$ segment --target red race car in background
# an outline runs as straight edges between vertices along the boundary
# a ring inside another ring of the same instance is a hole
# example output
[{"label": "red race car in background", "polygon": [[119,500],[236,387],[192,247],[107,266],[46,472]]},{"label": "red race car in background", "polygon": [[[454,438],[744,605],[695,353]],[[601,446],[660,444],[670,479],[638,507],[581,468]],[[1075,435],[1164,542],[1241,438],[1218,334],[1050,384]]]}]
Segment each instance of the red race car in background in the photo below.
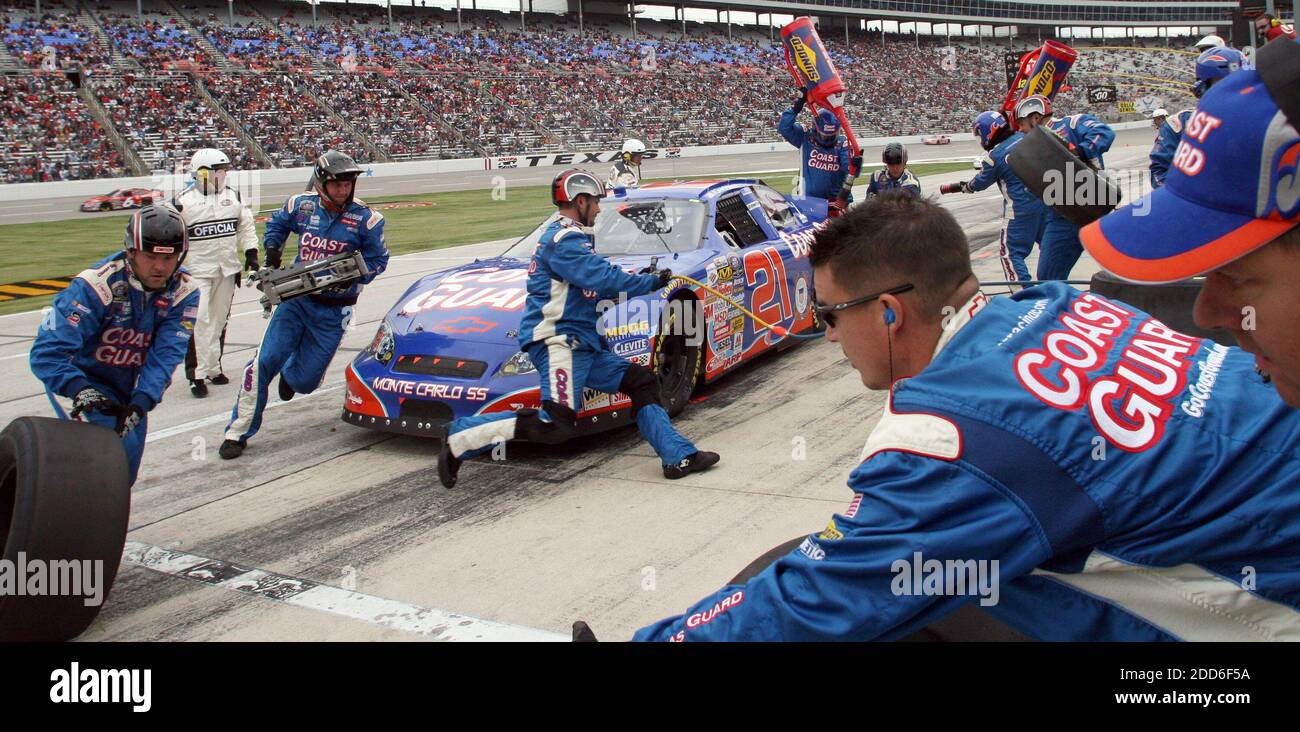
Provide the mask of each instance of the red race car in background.
[{"label": "red race car in background", "polygon": [[84,212],[103,211],[137,208],[166,200],[166,196],[161,190],[142,188],[116,189],[108,194],[93,197],[84,201],[80,210]]}]

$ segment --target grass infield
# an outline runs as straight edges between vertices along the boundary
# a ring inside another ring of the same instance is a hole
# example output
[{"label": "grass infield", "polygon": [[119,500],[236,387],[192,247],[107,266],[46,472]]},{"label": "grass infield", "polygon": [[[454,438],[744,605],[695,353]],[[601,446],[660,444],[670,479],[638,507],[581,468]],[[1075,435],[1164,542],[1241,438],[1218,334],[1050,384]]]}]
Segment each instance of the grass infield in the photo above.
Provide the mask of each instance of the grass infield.
[{"label": "grass infield", "polygon": [[[509,187],[502,194],[491,189],[421,194],[373,199],[366,198],[363,178],[359,193],[370,204],[430,202],[434,205],[384,209],[386,242],[394,255],[525,235],[553,210],[548,185]],[[0,284],[75,274],[121,247],[126,217],[103,217],[86,213],[86,218],[48,222],[0,225]],[[0,302],[0,314],[46,308],[53,295]],[[931,163],[909,167],[918,176],[970,169],[970,163]],[[795,170],[759,175],[775,189],[787,194],[792,188]],[[283,261],[291,262],[297,237],[290,237]],[[855,188],[860,196],[865,189],[865,173]],[[259,243],[265,224],[257,224]],[[273,209],[259,212],[258,217],[269,216]]]}]

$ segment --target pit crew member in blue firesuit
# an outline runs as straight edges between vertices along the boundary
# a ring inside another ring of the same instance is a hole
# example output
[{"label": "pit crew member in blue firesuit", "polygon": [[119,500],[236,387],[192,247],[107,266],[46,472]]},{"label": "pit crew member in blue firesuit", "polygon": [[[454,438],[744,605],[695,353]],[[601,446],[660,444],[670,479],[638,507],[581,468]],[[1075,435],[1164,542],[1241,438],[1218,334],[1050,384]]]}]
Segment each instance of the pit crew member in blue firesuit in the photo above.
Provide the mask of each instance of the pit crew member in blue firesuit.
[{"label": "pit crew member in blue firesuit", "polygon": [[1036,243],[1042,243],[1047,222],[1047,207],[1023,182],[1007,164],[1007,156],[1024,137],[1022,132],[1013,132],[1004,115],[996,111],[986,111],[979,114],[973,124],[973,131],[982,146],[989,153],[981,161],[980,171],[971,181],[960,183],[961,190],[967,193],[984,190],[996,183],[1003,197],[1003,218],[1000,236],[999,254],[1006,280],[1019,282],[1031,280],[1025,261]]},{"label": "pit crew member in blue firesuit", "polygon": [[892,142],[887,145],[882,152],[882,158],[885,168],[875,172],[871,175],[867,191],[869,195],[878,195],[888,191],[899,190],[914,196],[921,196],[921,186],[916,176],[907,168],[908,154],[906,147],[902,143]]},{"label": "pit crew member in blue firesuit", "polygon": [[259,430],[271,380],[278,374],[278,394],[285,402],[298,393],[310,393],[319,386],[346,330],[361,288],[385,271],[389,256],[384,237],[384,217],[354,197],[356,179],[363,171],[349,155],[331,149],[316,159],[312,181],[314,192],[292,195],[267,225],[264,236],[266,266],[279,269],[285,241],[290,233],[299,233],[297,262],[315,261],[346,252],[360,251],[370,273],[353,283],[290,299],[277,306],[259,346],[243,371],[240,389],[219,453],[224,460],[240,457],[248,440]]},{"label": "pit crew member in blue firesuit", "polygon": [[126,226],[123,251],[107,257],[81,273],[53,300],[30,351],[30,367],[43,384],[59,418],[69,417],[54,395],[71,398],[74,412],[90,422],[112,428],[122,437],[132,485],[136,480],[146,440],[149,412],[159,403],[187,349],[199,304],[199,290],[189,274],[180,267],[188,248],[185,225],[180,213],[163,203],[136,210]]},{"label": "pit crew member in blue firesuit", "polygon": [[528,294],[517,340],[539,373],[541,408],[459,418],[446,425],[438,462],[439,479],[446,488],[454,487],[462,460],[491,451],[492,446],[518,437],[544,443],[560,443],[575,436],[584,387],[612,394],[620,392],[633,399],[632,413],[640,432],[660,456],[664,477],[675,480],[718,463],[718,454],[699,450],[672,427],[668,414],[661,405],[658,380],[650,368],[629,362],[603,347],[598,330],[598,299],[638,296],[660,290],[670,283],[673,273],[667,269],[631,275],[594,253],[595,240],[589,228],[594,224],[606,189],[592,173],[576,168],[561,172],[552,182],[552,198],[560,215],[544,230],[532,258],[526,288]]},{"label": "pit crew member in blue firesuit", "polygon": [[[870,389],[888,390],[888,403],[850,476],[846,508],[746,582],[732,582],[678,614],[636,632],[636,640],[894,640],[931,625],[956,611],[985,613],[1033,639],[1059,641],[1300,640],[1300,439],[1300,412],[1289,407],[1254,373],[1255,359],[1243,351],[1175,332],[1138,309],[1054,282],[989,300],[971,270],[967,238],[951,213],[931,201],[894,194],[858,205],[817,233],[811,252],[817,299],[828,333]],[[1230,188],[1214,179],[1189,183],[1183,205],[1201,208],[1214,224],[1206,230],[1185,217],[1149,254],[1232,231],[1250,239],[1267,236],[1285,224],[1254,220],[1255,187],[1238,185],[1232,213],[1219,212],[1217,192]],[[1126,248],[1151,238],[1133,226],[1158,231],[1162,223],[1121,217],[1113,232]],[[1270,119],[1256,114],[1246,129],[1257,173]],[[1214,149],[1222,153],[1234,140],[1227,135]],[[1283,167],[1271,176],[1275,183],[1291,174]],[[1228,164],[1250,157],[1228,153]]]},{"label": "pit crew member in blue firesuit", "polygon": [[[1163,186],[1175,153],[1181,139],[1182,132],[1193,110],[1188,108],[1166,118],[1162,124],[1150,155],[1150,181],[1153,189]],[[1196,81],[1192,91],[1198,99],[1219,80],[1243,67],[1245,59],[1239,51],[1225,47],[1215,47],[1200,53],[1195,66]]]},{"label": "pit crew member in blue firesuit", "polygon": [[[1115,132],[1111,127],[1092,115],[1078,114],[1062,118],[1053,118],[1051,101],[1042,95],[1031,95],[1019,101],[1014,110],[1018,125],[1026,134],[1038,125],[1044,125],[1060,136],[1081,159],[1099,170],[1104,169],[1103,154],[1108,151],[1115,138]],[[1079,236],[1079,227],[1052,210],[1048,200],[1047,222],[1040,243],[1040,256],[1036,272],[1038,280],[1067,280],[1070,273],[1083,251]]]},{"label": "pit crew member in blue firesuit", "polygon": [[[1165,186],[1149,194],[1145,200],[1117,209],[1081,230],[1084,246],[1103,268],[1125,279],[1146,283],[1165,283],[1205,275],[1192,313],[1199,328],[1226,330],[1245,351],[1255,355],[1257,368],[1290,406],[1300,408],[1300,267],[1300,198],[1295,195],[1296,158],[1300,153],[1300,95],[1280,88],[1300,75],[1300,47],[1290,41],[1270,43],[1258,52],[1255,69],[1243,69],[1216,83],[1201,99],[1183,134],[1186,151],[1169,173]],[[1197,399],[1191,406],[1206,410],[1214,408],[1214,400]]]},{"label": "pit crew member in blue firesuit", "polygon": [[[851,171],[855,176],[863,164],[860,156],[851,158],[847,139],[842,135],[838,118],[829,109],[818,110],[811,126],[795,122],[806,101],[806,92],[801,92],[790,109],[782,113],[778,123],[778,132],[788,143],[800,149],[801,159],[799,187],[800,193],[804,198],[820,198],[832,201],[838,198],[846,178]],[[848,202],[854,201],[850,192]]]}]

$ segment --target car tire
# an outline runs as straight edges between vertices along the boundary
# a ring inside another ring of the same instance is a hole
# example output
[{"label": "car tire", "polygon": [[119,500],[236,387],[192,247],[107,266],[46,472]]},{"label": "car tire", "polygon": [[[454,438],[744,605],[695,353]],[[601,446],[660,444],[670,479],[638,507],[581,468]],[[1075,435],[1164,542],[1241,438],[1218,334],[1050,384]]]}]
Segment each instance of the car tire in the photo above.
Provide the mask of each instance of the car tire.
[{"label": "car tire", "polygon": [[143,197],[140,202],[140,206],[149,206],[153,204],[153,200],[152,197]]},{"label": "car tire", "polygon": [[[1122,199],[1121,191],[1110,181],[1095,170],[1068,148],[1060,136],[1042,127],[1037,127],[1026,134],[1007,156],[1007,162],[1013,171],[1034,194],[1046,203],[1049,190],[1055,195],[1063,186],[1048,184],[1049,173],[1055,172],[1054,178],[1067,186],[1065,202],[1048,205],[1063,218],[1080,227],[1088,224],[1113,210]],[[1075,203],[1074,191],[1089,190],[1094,203]]]},{"label": "car tire", "polygon": [[112,204],[109,202],[105,202],[100,204],[99,209],[101,211],[109,211],[113,210]]},{"label": "car tire", "polygon": [[[0,432],[0,539],[3,543],[2,559],[18,567],[20,558],[30,566],[36,560],[48,563],[63,560],[102,562],[102,583],[98,599],[106,599],[119,567],[126,538],[130,506],[130,489],[127,459],[119,437],[110,429],[89,423],[40,417],[19,417]],[[80,635],[98,615],[102,603],[88,607],[81,587],[64,594],[21,595],[6,593],[0,596],[0,641],[65,641]]]},{"label": "car tire", "polygon": [[[654,344],[652,368],[659,381],[663,406],[671,418],[683,412],[700,379],[703,369],[705,327],[702,307],[699,301],[692,297],[676,298],[669,302],[680,302],[685,305],[666,309],[664,318]],[[686,329],[679,326],[676,320],[679,316],[692,318],[696,325],[693,332],[697,334],[698,343],[692,344],[686,333]]]}]

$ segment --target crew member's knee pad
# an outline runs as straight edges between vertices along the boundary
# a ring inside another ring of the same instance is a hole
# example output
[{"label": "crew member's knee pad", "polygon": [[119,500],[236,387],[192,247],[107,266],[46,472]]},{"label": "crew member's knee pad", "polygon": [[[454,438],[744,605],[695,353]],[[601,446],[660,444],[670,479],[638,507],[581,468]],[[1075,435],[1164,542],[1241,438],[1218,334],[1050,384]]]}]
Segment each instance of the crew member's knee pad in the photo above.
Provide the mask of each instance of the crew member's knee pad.
[{"label": "crew member's knee pad", "polygon": [[619,391],[630,397],[633,403],[632,415],[634,419],[641,408],[654,404],[661,405],[661,394],[658,380],[648,368],[637,364],[633,364],[627,368],[619,385]]},{"label": "crew member's knee pad", "polygon": [[543,420],[540,411],[533,409],[521,409],[516,412],[516,435],[527,440],[544,444],[558,444],[573,438],[577,433],[577,415],[575,411],[560,403],[544,399],[542,407],[550,421]]}]

